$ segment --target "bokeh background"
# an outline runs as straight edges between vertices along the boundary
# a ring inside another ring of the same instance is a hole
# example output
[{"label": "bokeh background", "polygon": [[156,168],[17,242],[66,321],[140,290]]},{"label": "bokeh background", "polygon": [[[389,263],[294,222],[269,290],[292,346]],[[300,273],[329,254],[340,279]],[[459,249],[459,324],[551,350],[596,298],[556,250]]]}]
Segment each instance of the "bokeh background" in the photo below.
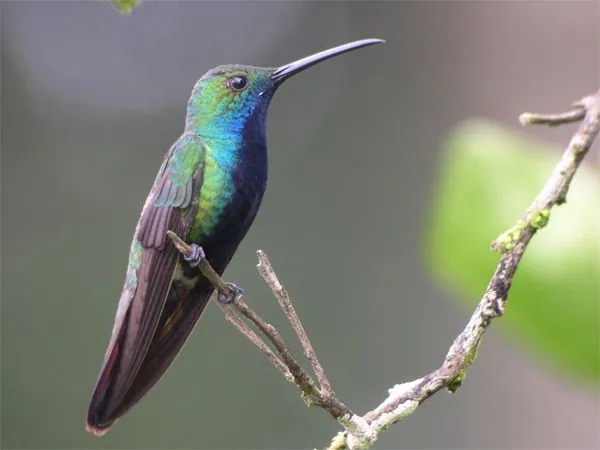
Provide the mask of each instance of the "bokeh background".
[{"label": "bokeh background", "polygon": [[[145,2],[125,18],[105,2],[1,2],[2,100],[2,336],[2,447],[7,448],[310,448],[324,446],[339,426],[322,411],[306,408],[293,388],[211,306],[173,367],[154,390],[101,440],[84,432],[84,415],[106,347],[123,279],[130,239],[142,204],[165,152],[182,130],[186,102],[194,81],[208,69],[223,62],[274,66],[336,44],[365,37],[384,37],[389,43],[331,60],[293,79],[274,97],[269,116],[270,180],[262,210],[226,274],[245,289],[247,301],[292,338],[277,305],[255,270],[255,249],[265,249],[289,290],[339,396],[359,413],[378,405],[393,384],[415,378],[438,366],[470,312],[429,277],[422,259],[423,233],[444,136],[460,120],[477,114],[514,128],[523,110],[555,111],[598,88],[600,10],[597,2]],[[403,423],[382,435],[377,448],[599,448],[597,390],[549,370],[491,329],[464,387],[455,396],[440,392]],[[526,130],[563,146],[572,128]]]}]

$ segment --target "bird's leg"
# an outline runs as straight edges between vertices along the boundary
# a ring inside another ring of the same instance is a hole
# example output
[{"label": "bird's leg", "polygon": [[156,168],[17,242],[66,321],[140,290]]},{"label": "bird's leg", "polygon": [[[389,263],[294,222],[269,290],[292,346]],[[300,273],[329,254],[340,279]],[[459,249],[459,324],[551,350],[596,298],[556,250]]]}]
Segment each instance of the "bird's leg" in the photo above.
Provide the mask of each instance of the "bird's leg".
[{"label": "bird's leg", "polygon": [[[218,293],[217,300],[221,303],[226,304],[230,303],[243,294],[243,290],[235,284],[231,282],[226,282],[224,283],[227,287],[227,291],[225,294],[224,289],[218,289]],[[184,254],[183,257],[191,267],[196,267],[202,263],[207,261],[206,258],[205,253],[202,247],[194,243],[188,244],[191,250],[188,254]]]},{"label": "bird's leg", "polygon": [[199,265],[205,258],[205,253],[202,247],[194,243],[188,244],[190,248],[190,252],[186,254],[182,254],[184,259],[191,267],[195,267]]},{"label": "bird's leg", "polygon": [[202,247],[195,243],[189,244],[187,243],[171,230],[167,230],[167,235],[182,255],[185,261],[192,267],[197,267],[200,271],[213,285],[218,292],[217,300],[221,303],[225,304],[230,303],[243,294],[243,290],[235,284],[230,282],[225,282],[217,272],[213,268],[207,259],[204,251]]},{"label": "bird's leg", "polygon": [[231,282],[226,282],[227,287],[229,292],[226,294],[220,291],[218,292],[217,299],[220,303],[226,304],[230,303],[243,294],[243,290],[235,284]]}]

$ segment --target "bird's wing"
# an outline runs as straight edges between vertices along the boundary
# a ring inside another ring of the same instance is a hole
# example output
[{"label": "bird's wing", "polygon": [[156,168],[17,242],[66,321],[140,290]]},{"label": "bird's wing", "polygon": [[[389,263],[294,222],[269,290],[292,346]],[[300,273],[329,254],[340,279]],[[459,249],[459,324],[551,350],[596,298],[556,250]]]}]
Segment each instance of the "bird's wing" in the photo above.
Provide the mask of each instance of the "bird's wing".
[{"label": "bird's wing", "polygon": [[88,410],[87,425],[90,431],[100,434],[109,427],[113,420],[114,413],[120,406],[140,368],[156,331],[171,283],[179,255],[177,249],[167,241],[166,231],[170,229],[184,238],[191,226],[198,207],[198,196],[203,180],[204,146],[199,138],[192,135],[183,135],[171,148],[157,176],[151,193],[144,206],[132,244],[126,280],[119,304],[112,335],[99,378]]},{"label": "bird's wing", "polygon": [[146,355],[131,387],[117,409],[114,413],[115,418],[120,417],[139,401],[159,380],[180,352],[213,294],[214,288],[206,278],[200,276],[198,281],[192,290],[178,289],[176,285],[171,286],[167,303]]}]

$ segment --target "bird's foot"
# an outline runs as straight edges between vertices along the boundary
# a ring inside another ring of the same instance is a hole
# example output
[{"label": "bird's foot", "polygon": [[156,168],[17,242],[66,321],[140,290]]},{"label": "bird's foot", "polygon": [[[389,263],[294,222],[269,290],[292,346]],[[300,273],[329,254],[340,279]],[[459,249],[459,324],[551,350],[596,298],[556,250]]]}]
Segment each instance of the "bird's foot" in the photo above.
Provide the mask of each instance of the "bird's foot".
[{"label": "bird's foot", "polygon": [[195,267],[199,265],[201,261],[205,259],[205,253],[202,247],[194,243],[189,245],[191,249],[191,253],[183,256],[184,260],[188,262],[191,267]]},{"label": "bird's foot", "polygon": [[220,303],[227,304],[232,302],[242,295],[244,291],[239,287],[235,284],[231,282],[226,283],[229,288],[229,294],[227,295],[219,292],[217,298]]}]

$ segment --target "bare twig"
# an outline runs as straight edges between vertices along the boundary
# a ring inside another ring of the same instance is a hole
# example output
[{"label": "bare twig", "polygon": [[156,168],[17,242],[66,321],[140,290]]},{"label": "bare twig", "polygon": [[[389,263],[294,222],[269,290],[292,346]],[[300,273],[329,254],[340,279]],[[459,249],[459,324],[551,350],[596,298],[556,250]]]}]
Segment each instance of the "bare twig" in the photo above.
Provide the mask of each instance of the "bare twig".
[{"label": "bare twig", "polygon": [[235,308],[245,317],[253,323],[273,345],[292,375],[294,383],[301,390],[303,398],[308,405],[316,405],[325,409],[338,421],[353,415],[352,411],[335,397],[322,392],[315,386],[314,382],[308,374],[302,369],[293,356],[287,345],[276,328],[265,321],[240,299],[234,301]]},{"label": "bare twig", "polygon": [[[304,401],[309,405],[317,405],[329,412],[343,427],[349,427],[362,435],[360,421],[353,419],[356,415],[333,395],[331,391],[320,390],[309,375],[303,370],[294,357],[277,329],[263,319],[238,297],[229,305],[218,304],[226,313],[226,318],[252,343],[260,349],[283,375],[300,389]],[[230,293],[230,288],[209,263],[207,259],[202,259],[198,266],[203,275],[211,282],[217,291],[227,297]],[[189,256],[192,252],[192,248],[175,233],[170,230],[166,233],[177,249],[185,256]],[[271,342],[276,351],[277,356],[260,337],[228,308],[232,307],[258,328],[261,333]],[[296,325],[302,327],[297,316],[294,311]],[[280,285],[281,291],[285,292],[284,288]]]},{"label": "bare twig", "polygon": [[325,394],[329,395],[333,394],[330,383],[318,359],[306,332],[292,304],[290,297],[286,290],[280,282],[267,256],[262,250],[258,250],[257,254],[259,262],[257,266],[260,274],[275,296],[293,328],[303,348],[306,357],[314,371],[320,386],[321,391]]},{"label": "bare twig", "polygon": [[522,125],[533,125],[537,124],[555,126],[581,121],[585,114],[585,106],[580,103],[582,102],[577,102],[572,105],[573,109],[564,113],[554,114],[523,113],[519,116],[519,120]]},{"label": "bare twig", "polygon": [[288,381],[292,382],[293,378],[292,375],[287,367],[283,362],[271,349],[243,320],[235,311],[234,309],[217,301],[215,302],[224,313],[227,320],[233,325],[253,344],[258,347],[260,351],[264,353],[271,362],[282,374]]}]

